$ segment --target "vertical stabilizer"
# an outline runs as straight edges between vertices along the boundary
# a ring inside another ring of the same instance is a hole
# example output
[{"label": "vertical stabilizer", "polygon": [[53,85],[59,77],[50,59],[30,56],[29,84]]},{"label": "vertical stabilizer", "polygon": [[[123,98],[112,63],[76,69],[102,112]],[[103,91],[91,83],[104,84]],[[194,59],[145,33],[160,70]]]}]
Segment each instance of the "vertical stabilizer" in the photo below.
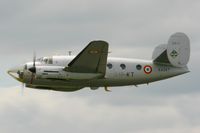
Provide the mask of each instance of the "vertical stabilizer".
[{"label": "vertical stabilizer", "polygon": [[187,64],[189,60],[190,56],[190,43],[189,39],[186,34],[178,32],[170,36],[169,41],[168,39],[168,44],[164,45],[160,45],[154,49],[153,56],[154,63],[167,64],[171,65],[175,67],[185,67]]},{"label": "vertical stabilizer", "polygon": [[177,33],[173,34],[170,38],[168,42],[167,51],[167,55],[169,60],[172,65],[178,67],[182,67],[186,66],[189,60],[190,56],[190,42],[188,36],[183,33]]}]

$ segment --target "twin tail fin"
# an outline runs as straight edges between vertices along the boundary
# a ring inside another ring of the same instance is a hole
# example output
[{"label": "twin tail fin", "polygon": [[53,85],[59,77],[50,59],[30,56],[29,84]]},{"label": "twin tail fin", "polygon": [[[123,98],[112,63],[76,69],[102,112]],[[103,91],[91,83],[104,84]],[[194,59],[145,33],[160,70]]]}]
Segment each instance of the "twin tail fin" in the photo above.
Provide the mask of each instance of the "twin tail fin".
[{"label": "twin tail fin", "polygon": [[162,44],[158,46],[155,48],[152,56],[153,60],[153,62],[157,64],[161,64],[170,65],[176,67],[185,67],[189,61],[190,55],[190,41],[187,35],[183,33],[178,32],[170,36],[170,37],[167,44]]}]

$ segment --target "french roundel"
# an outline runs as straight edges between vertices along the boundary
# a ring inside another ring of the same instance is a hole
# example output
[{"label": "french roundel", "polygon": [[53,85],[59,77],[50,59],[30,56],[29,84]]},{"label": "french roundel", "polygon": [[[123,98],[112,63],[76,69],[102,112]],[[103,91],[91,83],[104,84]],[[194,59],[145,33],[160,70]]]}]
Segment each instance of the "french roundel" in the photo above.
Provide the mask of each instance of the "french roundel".
[{"label": "french roundel", "polygon": [[144,71],[146,74],[150,74],[152,71],[152,67],[148,65],[144,66]]}]

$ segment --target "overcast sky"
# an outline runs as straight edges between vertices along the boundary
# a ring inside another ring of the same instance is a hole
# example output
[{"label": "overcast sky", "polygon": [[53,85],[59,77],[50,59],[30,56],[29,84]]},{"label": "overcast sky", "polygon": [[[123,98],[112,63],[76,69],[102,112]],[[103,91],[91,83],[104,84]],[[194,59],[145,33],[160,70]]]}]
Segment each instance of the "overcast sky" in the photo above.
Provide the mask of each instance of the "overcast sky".
[{"label": "overcast sky", "polygon": [[[170,0],[166,1],[156,0],[125,0],[121,1],[111,0],[46,0],[0,0],[0,59],[1,63],[0,72],[0,132],[5,133],[36,133],[34,132],[42,133],[46,132],[51,133],[64,133],[69,132],[78,133],[83,132],[94,133],[131,133],[135,132],[140,133],[200,133],[200,95],[199,82],[200,32],[200,0]],[[153,83],[149,85],[142,85],[136,88],[135,86],[112,88],[112,93],[107,93],[101,87],[99,90],[93,91],[88,88],[72,93],[68,93],[37,90],[25,88],[23,97],[21,93],[21,84],[16,81],[7,75],[6,72],[10,67],[32,60],[32,56],[33,51],[37,51],[37,56],[45,56],[59,54],[66,54],[68,50],[72,50],[74,55],[78,54],[90,41],[100,39],[109,42],[110,52],[109,56],[147,59],[151,59],[153,49],[160,44],[166,43],[170,35],[176,32],[183,32],[187,34],[191,41],[191,58],[189,64],[190,73],[177,77],[163,81]]]}]

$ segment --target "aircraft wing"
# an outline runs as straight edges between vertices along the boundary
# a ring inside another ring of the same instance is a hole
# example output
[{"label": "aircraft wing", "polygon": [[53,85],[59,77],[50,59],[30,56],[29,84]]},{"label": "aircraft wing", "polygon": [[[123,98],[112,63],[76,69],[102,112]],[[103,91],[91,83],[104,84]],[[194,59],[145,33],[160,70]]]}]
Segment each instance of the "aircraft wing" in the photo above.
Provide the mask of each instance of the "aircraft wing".
[{"label": "aircraft wing", "polygon": [[107,60],[108,52],[108,43],[104,41],[92,41],[68,64],[68,70],[72,72],[87,73],[102,73],[104,76],[106,69]]}]

